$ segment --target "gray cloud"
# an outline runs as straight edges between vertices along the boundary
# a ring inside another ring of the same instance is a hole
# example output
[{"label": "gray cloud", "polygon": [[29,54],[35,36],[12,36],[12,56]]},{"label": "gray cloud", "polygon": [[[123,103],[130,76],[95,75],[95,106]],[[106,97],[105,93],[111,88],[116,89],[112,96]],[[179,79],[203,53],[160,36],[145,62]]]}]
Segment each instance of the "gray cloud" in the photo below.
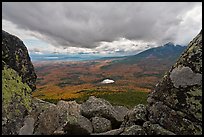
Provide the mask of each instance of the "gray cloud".
[{"label": "gray cloud", "polygon": [[[2,18],[10,21],[17,25],[19,28],[34,31],[43,35],[36,34],[35,36],[44,40],[56,46],[72,46],[90,48],[96,48],[98,42],[105,41],[110,42],[122,37],[132,40],[141,40],[147,42],[165,43],[169,41],[176,42],[184,42],[181,44],[185,44],[190,41],[189,34],[193,38],[195,34],[200,31],[202,22],[201,20],[193,20],[186,17],[188,12],[201,5],[203,3],[192,3],[194,2],[186,3],[182,2],[170,3],[165,2],[161,3],[156,2],[154,3],[140,3],[136,2],[132,3],[127,2],[125,3],[88,3],[90,2],[82,3],[75,3],[71,2],[63,3],[45,3],[41,2],[37,3],[20,3],[11,2],[7,3],[3,3],[2,10]],[[184,40],[179,41],[181,34]],[[186,19],[191,20],[188,24]],[[200,14],[201,14],[201,11],[196,11]],[[185,35],[188,35],[187,37],[185,40]]]}]

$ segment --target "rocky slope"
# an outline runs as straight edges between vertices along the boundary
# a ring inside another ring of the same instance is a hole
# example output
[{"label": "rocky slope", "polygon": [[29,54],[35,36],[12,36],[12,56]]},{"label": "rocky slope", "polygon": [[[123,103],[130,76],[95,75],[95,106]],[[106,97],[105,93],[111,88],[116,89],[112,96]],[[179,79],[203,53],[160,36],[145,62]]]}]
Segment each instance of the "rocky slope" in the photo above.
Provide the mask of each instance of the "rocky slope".
[{"label": "rocky slope", "polygon": [[59,101],[56,105],[36,98],[31,98],[31,93],[35,88],[35,84],[36,76],[26,48],[21,40],[14,36],[2,31],[2,59],[2,82],[3,90],[2,125],[2,134],[5,135],[60,135],[75,135],[79,134],[88,135],[149,135],[202,134],[202,65],[202,31],[189,43],[188,48],[181,56],[176,63],[157,85],[154,91],[152,91],[148,98],[148,105],[139,104],[130,110],[122,106],[112,106],[108,101],[92,96],[85,102],[81,104],[79,104],[74,101]]}]

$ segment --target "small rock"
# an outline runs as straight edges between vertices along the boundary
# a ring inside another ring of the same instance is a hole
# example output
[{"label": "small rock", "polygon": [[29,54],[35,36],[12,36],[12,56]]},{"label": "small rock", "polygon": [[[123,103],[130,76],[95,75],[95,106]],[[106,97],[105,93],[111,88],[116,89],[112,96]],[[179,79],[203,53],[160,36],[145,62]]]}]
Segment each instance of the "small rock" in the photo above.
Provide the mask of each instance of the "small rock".
[{"label": "small rock", "polygon": [[165,129],[158,124],[153,124],[149,121],[146,121],[143,125],[143,127],[146,131],[148,135],[176,135],[174,133]]},{"label": "small rock", "polygon": [[19,133],[19,135],[32,135],[33,134],[34,126],[34,118],[28,116],[28,117],[25,118],[24,125],[20,130]]},{"label": "small rock", "polygon": [[114,106],[114,108],[120,118],[120,119],[124,120],[124,118],[127,114],[129,110],[127,107],[123,106]]},{"label": "small rock", "polygon": [[38,135],[49,135],[53,134],[54,131],[59,127],[60,127],[59,117],[59,113],[60,113],[56,107],[57,106],[50,106],[48,109],[41,113],[38,117],[38,119],[36,123],[35,133],[33,134]]},{"label": "small rock", "polygon": [[59,127],[58,129],[54,131],[53,135],[65,135],[65,133],[63,129],[63,127]]},{"label": "small rock", "polygon": [[66,135],[88,135],[92,133],[93,132],[93,128],[91,122],[86,118],[80,115],[78,116],[73,116],[69,115],[71,116],[67,117],[67,123],[64,127],[63,129]]},{"label": "small rock", "polygon": [[146,135],[145,131],[144,130],[141,126],[135,125],[133,125],[133,126],[125,128],[126,129],[122,132],[124,133],[119,134],[122,135]]},{"label": "small rock", "polygon": [[111,128],[111,122],[108,120],[104,118],[98,117],[93,117],[91,120],[92,122],[94,133],[98,133],[105,132],[109,130],[111,130],[112,126]]},{"label": "small rock", "polygon": [[64,101],[62,100],[57,103],[57,108],[61,110],[62,111],[66,111],[71,115],[80,115],[80,104],[76,103],[76,101]]},{"label": "small rock", "polygon": [[127,127],[135,125],[139,125],[142,126],[143,124],[147,119],[147,113],[146,106],[142,104],[138,104],[140,105],[135,106],[132,110],[128,111],[127,116],[126,114],[125,119],[122,124],[121,127]]},{"label": "small rock", "polygon": [[122,133],[124,129],[125,128],[118,128],[120,129],[116,129],[105,132],[101,133],[94,133],[90,135],[118,135]]}]

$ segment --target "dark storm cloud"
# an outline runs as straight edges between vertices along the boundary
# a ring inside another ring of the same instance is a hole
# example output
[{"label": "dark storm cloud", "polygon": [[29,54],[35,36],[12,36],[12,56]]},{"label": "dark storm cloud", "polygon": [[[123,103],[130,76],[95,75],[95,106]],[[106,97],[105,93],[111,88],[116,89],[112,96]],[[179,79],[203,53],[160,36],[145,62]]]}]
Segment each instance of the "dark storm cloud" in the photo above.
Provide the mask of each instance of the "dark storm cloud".
[{"label": "dark storm cloud", "polygon": [[178,38],[178,27],[182,27],[183,18],[188,11],[201,4],[202,3],[165,3],[167,2],[161,3],[156,2],[154,3],[100,3],[73,3],[69,2],[65,3],[25,3],[12,3],[3,3],[2,10],[2,18],[10,21],[17,25],[20,28],[30,30],[39,33],[43,35],[36,35],[36,37],[40,38],[56,46],[71,46],[91,48],[95,48],[97,42],[104,41],[113,41],[121,37],[134,40],[142,40],[148,42],[155,42],[160,43],[168,41],[176,41]]}]

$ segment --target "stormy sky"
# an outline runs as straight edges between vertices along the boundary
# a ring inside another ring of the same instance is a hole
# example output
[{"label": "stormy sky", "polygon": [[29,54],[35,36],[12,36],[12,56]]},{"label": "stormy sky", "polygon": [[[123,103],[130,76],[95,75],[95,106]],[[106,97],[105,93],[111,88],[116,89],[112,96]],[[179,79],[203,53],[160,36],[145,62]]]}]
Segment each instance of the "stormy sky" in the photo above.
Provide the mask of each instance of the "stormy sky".
[{"label": "stormy sky", "polygon": [[99,2],[95,3],[85,2],[86,3],[78,2],[55,3],[47,2],[33,2],[26,3],[4,2],[2,6],[2,28],[12,34],[16,35],[23,40],[30,51],[37,51],[35,52],[54,50],[58,49],[58,51],[81,52],[95,53],[136,52],[155,46],[159,46],[168,42],[173,42],[177,44],[186,45],[198,34],[202,27],[202,2],[178,2],[172,3],[162,2],[125,2],[121,3],[117,2]]}]

